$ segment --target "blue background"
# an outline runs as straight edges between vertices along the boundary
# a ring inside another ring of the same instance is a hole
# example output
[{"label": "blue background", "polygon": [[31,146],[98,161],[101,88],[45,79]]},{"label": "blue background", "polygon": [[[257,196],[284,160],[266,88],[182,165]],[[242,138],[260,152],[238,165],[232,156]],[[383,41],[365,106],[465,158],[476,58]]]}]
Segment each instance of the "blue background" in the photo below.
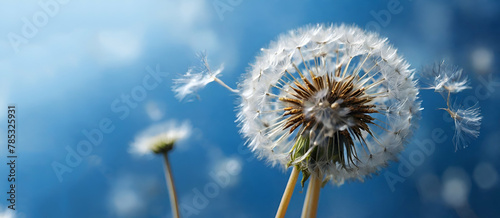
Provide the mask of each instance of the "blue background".
[{"label": "blue background", "polygon": [[[388,39],[417,71],[423,66],[444,59],[463,68],[470,79],[472,88],[454,97],[469,104],[478,100],[484,118],[480,136],[467,148],[456,151],[452,143],[453,123],[439,108],[445,106],[442,96],[424,89],[421,94],[424,110],[415,141],[431,140],[432,132],[443,130],[447,140],[435,144],[435,150],[421,161],[410,174],[391,188],[385,176],[388,171],[398,176],[399,163],[394,163],[379,175],[365,181],[349,183],[339,186],[328,185],[321,192],[318,217],[457,217],[475,214],[479,217],[500,217],[500,186],[498,181],[500,142],[499,116],[500,84],[499,68],[500,2],[492,0],[433,1],[429,0],[398,0],[395,12],[387,1],[329,1],[325,0],[267,1],[204,1],[200,0],[182,1],[62,1],[49,8],[49,16],[40,4],[54,1],[2,2],[0,8],[0,103],[4,115],[0,115],[1,128],[0,169],[0,213],[6,215],[8,185],[6,159],[6,105],[15,104],[17,108],[17,188],[16,217],[171,217],[170,206],[165,184],[161,156],[137,157],[128,151],[136,135],[151,125],[172,119],[189,120],[195,129],[192,137],[171,153],[171,161],[181,205],[192,205],[196,193],[215,181],[209,172],[224,172],[226,162],[236,163],[242,168],[230,176],[230,184],[219,188],[206,207],[195,209],[197,217],[274,217],[290,172],[268,167],[264,162],[252,158],[252,154],[246,149],[235,122],[237,98],[218,84],[210,84],[199,93],[201,99],[191,102],[178,102],[171,90],[172,80],[199,62],[193,54],[206,49],[213,66],[224,63],[226,67],[221,79],[234,87],[260,50],[281,33],[307,24],[324,23],[347,23],[377,31]],[[65,163],[68,147],[75,149],[79,142],[86,139],[82,131],[98,128],[99,122],[106,118],[111,120],[115,129],[76,166],[59,181],[52,167],[53,162]],[[149,92],[123,120],[111,108],[111,104],[141,85],[148,66],[168,73],[157,87]],[[450,177],[460,179],[466,202],[457,207],[450,206],[444,186]],[[299,217],[306,190],[297,185],[287,213],[288,217]],[[32,23],[37,18],[37,33],[23,34],[25,20]],[[405,159],[419,150],[417,143],[413,141],[401,155]],[[489,165],[487,177],[475,176],[478,166]],[[18,47],[9,41],[13,34],[26,38]],[[494,184],[478,185],[485,178]]]}]

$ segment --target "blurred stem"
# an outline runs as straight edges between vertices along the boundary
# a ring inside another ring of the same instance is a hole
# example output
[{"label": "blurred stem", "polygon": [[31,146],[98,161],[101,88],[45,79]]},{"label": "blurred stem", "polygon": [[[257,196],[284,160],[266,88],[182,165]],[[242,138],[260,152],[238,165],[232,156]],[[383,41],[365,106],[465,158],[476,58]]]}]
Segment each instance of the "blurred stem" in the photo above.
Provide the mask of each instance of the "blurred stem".
[{"label": "blurred stem", "polygon": [[175,189],[171,167],[168,159],[168,155],[167,152],[163,152],[165,167],[165,176],[167,184],[167,187],[169,191],[169,195],[170,199],[172,213],[174,218],[179,218],[180,216],[177,198],[177,195]]},{"label": "blurred stem", "polygon": [[301,217],[304,218],[315,218],[317,214],[317,210],[318,206],[320,192],[321,186],[321,177],[319,177],[314,174],[313,174],[310,179],[306,196]]},{"label": "blurred stem", "polygon": [[277,212],[276,214],[276,218],[283,218],[285,215],[291,198],[297,181],[299,173],[299,171],[296,166],[291,168],[293,168],[292,172],[290,176],[283,195]]}]

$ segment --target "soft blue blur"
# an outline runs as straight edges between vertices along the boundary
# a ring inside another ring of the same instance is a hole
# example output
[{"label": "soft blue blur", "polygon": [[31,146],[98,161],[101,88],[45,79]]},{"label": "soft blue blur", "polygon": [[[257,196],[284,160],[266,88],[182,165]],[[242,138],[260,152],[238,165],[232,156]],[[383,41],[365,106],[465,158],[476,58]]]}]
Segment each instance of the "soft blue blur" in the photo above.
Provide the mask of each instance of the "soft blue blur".
[{"label": "soft blue blur", "polygon": [[[500,217],[500,132],[499,125],[500,87],[499,63],[500,57],[500,2],[493,0],[454,0],[330,1],[325,0],[263,1],[238,0],[108,1],[41,0],[37,1],[3,1],[0,7],[0,121],[2,130],[0,134],[0,214],[7,214],[8,169],[6,164],[7,146],[7,105],[16,104],[18,117],[16,217],[172,217],[160,156],[137,157],[129,152],[130,144],[139,132],[154,124],[173,119],[190,121],[195,130],[192,137],[171,153],[171,162],[184,217],[274,217],[290,172],[267,166],[263,161],[255,160],[245,146],[236,124],[236,96],[217,84],[210,84],[199,93],[201,99],[190,102],[178,102],[171,89],[173,79],[198,63],[194,53],[205,49],[213,66],[223,63],[226,67],[221,79],[234,87],[259,51],[281,33],[307,24],[324,23],[348,23],[379,32],[388,39],[417,71],[423,66],[444,59],[463,68],[470,79],[472,88],[454,97],[471,105],[479,101],[484,119],[479,137],[467,148],[456,151],[452,143],[453,123],[439,108],[445,106],[442,96],[424,89],[420,95],[425,109],[415,139],[402,154],[403,164],[418,154],[424,154],[416,165],[409,163],[408,175],[399,173],[400,163],[395,163],[364,183],[354,182],[338,186],[329,185],[321,191],[318,217],[470,217]],[[59,179],[52,166],[56,163],[66,164],[67,149],[74,150],[79,142],[88,138],[82,133],[98,128],[102,121],[112,122],[112,129],[86,156]],[[161,71],[157,85],[129,105],[122,102],[122,96],[137,93],[150,73],[147,69]],[[305,191],[298,184],[287,213],[288,217],[300,217]],[[444,131],[445,141],[433,142],[436,149],[427,156],[418,145],[430,142],[436,131]],[[398,176],[393,185],[386,180],[391,173]],[[214,173],[220,178],[228,178],[229,182],[214,180]],[[227,162],[237,167],[228,171]],[[113,104],[123,110],[113,110]]]}]

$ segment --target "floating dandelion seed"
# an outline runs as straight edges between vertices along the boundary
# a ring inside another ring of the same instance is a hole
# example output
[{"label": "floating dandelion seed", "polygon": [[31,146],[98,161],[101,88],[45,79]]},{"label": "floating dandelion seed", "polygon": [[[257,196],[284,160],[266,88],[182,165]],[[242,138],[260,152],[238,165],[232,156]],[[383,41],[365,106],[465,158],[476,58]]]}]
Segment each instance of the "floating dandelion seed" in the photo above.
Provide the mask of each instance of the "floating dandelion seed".
[{"label": "floating dandelion seed", "polygon": [[158,153],[167,152],[171,150],[176,142],[180,141],[190,136],[191,132],[191,127],[189,122],[185,121],[181,123],[177,123],[176,121],[168,121],[163,123],[151,126],[147,129],[139,134],[131,145],[130,152],[135,154],[142,155],[147,154],[151,152]]},{"label": "floating dandelion seed", "polygon": [[380,38],[376,33],[368,33],[354,26],[331,26],[317,25],[294,30],[281,36],[259,55],[240,87],[241,102],[238,116],[241,126],[241,131],[248,140],[248,145],[259,157],[264,158],[273,165],[279,164],[283,166],[296,165],[306,177],[312,174],[339,184],[346,180],[361,179],[387,165],[388,161],[394,160],[410,136],[420,109],[420,103],[417,96],[418,92],[412,71],[406,61],[397,55],[396,49],[390,46],[385,38]]},{"label": "floating dandelion seed", "polygon": [[470,88],[468,85],[468,81],[467,77],[462,75],[464,70],[454,65],[447,65],[443,59],[443,61],[427,67],[423,70],[424,74],[424,78],[427,79],[430,86],[428,89],[432,89],[436,92],[445,93],[457,93]]},{"label": "floating dandelion seed", "polygon": [[210,83],[215,81],[234,92],[238,92],[230,88],[220,80],[217,77],[224,69],[223,65],[214,71],[212,71],[208,62],[207,56],[205,52],[199,52],[198,56],[201,62],[201,66],[189,68],[187,72],[180,78],[174,79],[174,83],[173,90],[176,94],[176,98],[182,100],[188,96],[196,96],[197,91],[203,88]]},{"label": "floating dandelion seed", "polygon": [[442,94],[445,99],[447,104],[447,108],[441,108],[449,113],[455,124],[455,134],[453,138],[453,142],[455,145],[455,151],[459,148],[463,148],[468,147],[469,139],[478,137],[482,118],[480,115],[480,110],[478,106],[475,106],[465,109],[450,105],[450,98],[451,94],[460,92],[466,89],[471,89],[467,85],[468,81],[466,77],[462,76],[463,70],[456,66],[445,64],[445,60],[430,66],[424,67],[424,79],[426,79],[431,86],[426,89],[432,89]]},{"label": "floating dandelion seed", "polygon": [[450,115],[454,119],[455,129],[455,134],[453,138],[453,141],[455,145],[455,149],[458,150],[458,148],[466,148],[471,138],[476,138],[479,136],[482,117],[480,114],[480,108],[476,105],[465,109],[453,109],[458,107],[449,108],[445,109]]}]

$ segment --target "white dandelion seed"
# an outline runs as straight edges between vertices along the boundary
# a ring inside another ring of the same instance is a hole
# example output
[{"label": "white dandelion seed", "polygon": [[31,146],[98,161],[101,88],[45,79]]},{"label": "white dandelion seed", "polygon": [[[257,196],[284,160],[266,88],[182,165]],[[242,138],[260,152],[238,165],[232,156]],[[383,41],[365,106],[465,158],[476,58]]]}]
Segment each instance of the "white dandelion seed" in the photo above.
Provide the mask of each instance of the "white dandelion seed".
[{"label": "white dandelion seed", "polygon": [[463,69],[453,65],[447,65],[444,60],[440,62],[435,64],[424,68],[424,76],[430,85],[427,89],[432,89],[436,92],[445,93],[457,93],[467,89],[472,88],[468,84],[468,80],[466,76],[463,76]]},{"label": "white dandelion seed", "polygon": [[174,83],[173,90],[176,94],[176,98],[182,100],[189,96],[196,96],[197,91],[203,88],[210,83],[215,81],[234,92],[238,92],[230,88],[220,80],[216,77],[224,70],[223,64],[217,69],[213,71],[210,67],[207,57],[206,52],[202,52],[197,55],[199,56],[201,62],[201,66],[189,68],[187,72],[180,78],[174,79]]},{"label": "white dandelion seed", "polygon": [[458,150],[458,148],[465,148],[469,145],[470,139],[478,137],[480,132],[480,127],[482,118],[479,106],[475,105],[465,109],[455,106],[451,108],[445,109],[450,115],[454,119],[455,129],[455,134],[453,138],[453,141],[455,145],[455,150]]},{"label": "white dandelion seed", "polygon": [[293,30],[281,36],[262,51],[240,85],[240,102],[238,117],[242,133],[247,139],[247,143],[257,156],[265,159],[273,165],[289,166],[294,165],[300,168],[305,177],[312,174],[340,184],[345,180],[359,179],[360,180],[386,166],[390,160],[397,160],[396,156],[403,148],[414,128],[421,108],[413,72],[407,62],[397,54],[397,50],[387,43],[387,39],[352,26],[316,25]]},{"label": "white dandelion seed", "polygon": [[440,93],[446,100],[447,108],[439,108],[446,111],[447,111],[454,120],[455,128],[455,134],[453,138],[453,142],[455,146],[455,152],[459,148],[464,148],[468,146],[470,139],[478,137],[482,118],[480,115],[480,111],[479,107],[475,106],[465,109],[458,107],[457,104],[451,106],[450,99],[451,94],[460,92],[466,89],[469,89],[467,77],[462,76],[463,70],[456,66],[449,65],[442,61],[441,62],[424,68],[424,77],[431,86],[426,89],[432,89],[436,92]]},{"label": "white dandelion seed", "polygon": [[188,121],[185,121],[181,123],[172,120],[152,126],[137,135],[133,143],[131,143],[130,152],[134,154],[140,155],[144,155],[152,152],[157,153],[167,152],[172,149],[175,143],[185,139],[190,136],[192,128]]}]

